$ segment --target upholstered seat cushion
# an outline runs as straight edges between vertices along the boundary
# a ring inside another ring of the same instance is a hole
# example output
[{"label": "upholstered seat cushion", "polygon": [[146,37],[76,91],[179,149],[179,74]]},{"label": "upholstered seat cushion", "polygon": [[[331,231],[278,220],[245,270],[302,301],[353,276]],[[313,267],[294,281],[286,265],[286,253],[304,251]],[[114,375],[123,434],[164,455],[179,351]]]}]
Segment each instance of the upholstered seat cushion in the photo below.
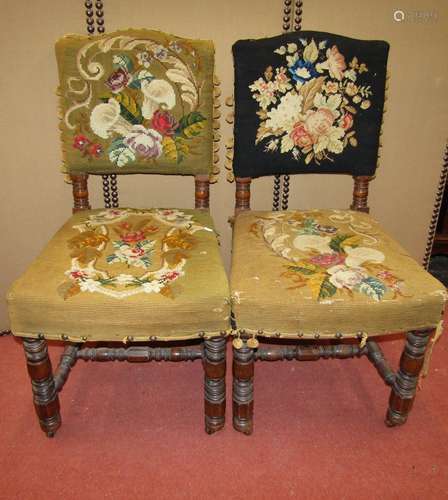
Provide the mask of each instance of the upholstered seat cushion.
[{"label": "upholstered seat cushion", "polygon": [[74,214],[57,233],[30,267],[13,285],[8,295],[11,327],[15,335],[33,337],[43,333],[46,338],[67,338],[72,341],[99,340],[147,340],[151,337],[161,340],[182,339],[214,335],[229,329],[229,296],[228,285],[210,215],[198,210],[153,209],[143,210],[122,208],[84,211]]},{"label": "upholstered seat cushion", "polygon": [[244,212],[238,215],[235,221],[231,284],[231,295],[237,328],[252,332],[262,331],[266,336],[303,337],[354,337],[362,334],[370,336],[436,326],[440,320],[446,296],[445,288],[406,253],[404,249],[383,231],[377,222],[367,214],[343,210],[313,210],[277,212]]}]

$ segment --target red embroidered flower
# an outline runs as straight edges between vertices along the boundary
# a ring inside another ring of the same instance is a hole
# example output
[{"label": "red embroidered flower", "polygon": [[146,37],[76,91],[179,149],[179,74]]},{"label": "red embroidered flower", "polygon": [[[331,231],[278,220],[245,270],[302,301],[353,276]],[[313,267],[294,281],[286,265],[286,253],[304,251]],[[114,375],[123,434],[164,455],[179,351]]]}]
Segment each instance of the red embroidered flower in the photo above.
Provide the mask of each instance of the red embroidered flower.
[{"label": "red embroidered flower", "polygon": [[91,144],[87,147],[87,151],[89,155],[93,156],[98,158],[102,153],[103,151],[102,147],[100,144],[94,143],[95,144]]},{"label": "red embroidered flower", "polygon": [[344,263],[345,259],[345,255],[338,253],[325,253],[311,258],[310,261],[312,263],[324,267],[330,267]]},{"label": "red embroidered flower", "polygon": [[145,253],[145,251],[141,248],[137,247],[133,247],[131,251],[134,257],[140,257],[144,255]]},{"label": "red embroidered flower", "polygon": [[73,142],[73,147],[81,151],[84,151],[87,146],[91,144],[91,141],[85,136],[81,134],[79,134],[74,137]]},{"label": "red embroidered flower", "polygon": [[156,110],[153,115],[152,120],[152,128],[159,132],[160,134],[165,135],[173,135],[178,126],[178,124],[173,116],[168,112],[164,111]]},{"label": "red embroidered flower", "polygon": [[121,91],[129,83],[131,76],[124,68],[120,68],[114,72],[105,82],[105,84],[112,92],[117,93]]},{"label": "red embroidered flower", "polygon": [[343,117],[340,119],[339,123],[340,127],[346,130],[350,129],[353,125],[353,116],[349,113],[345,113]]},{"label": "red embroidered flower", "polygon": [[171,281],[177,278],[180,274],[180,273],[176,271],[172,271],[170,272],[165,274],[163,277],[165,280]]},{"label": "red embroidered flower", "polygon": [[145,239],[145,235],[143,231],[139,230],[140,231],[130,232],[126,233],[126,234],[121,236],[121,238],[124,242],[129,243],[136,243]]},{"label": "red embroidered flower", "polygon": [[80,271],[73,271],[70,273],[72,278],[77,279],[82,279],[86,278],[86,274],[84,272]]}]

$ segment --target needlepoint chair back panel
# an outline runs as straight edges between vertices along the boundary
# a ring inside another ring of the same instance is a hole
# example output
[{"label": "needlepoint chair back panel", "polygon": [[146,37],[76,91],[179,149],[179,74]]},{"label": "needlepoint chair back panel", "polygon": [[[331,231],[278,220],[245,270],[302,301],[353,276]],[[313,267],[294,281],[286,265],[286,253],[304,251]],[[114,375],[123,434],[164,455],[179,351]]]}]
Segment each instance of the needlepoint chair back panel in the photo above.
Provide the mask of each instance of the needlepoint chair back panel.
[{"label": "needlepoint chair back panel", "polygon": [[60,124],[64,163],[63,170],[69,173],[118,174],[145,173],[197,175],[210,173],[213,159],[213,93],[214,47],[211,41],[181,38],[159,31],[130,29],[96,36],[67,35],[56,42],[56,52],[60,83]]},{"label": "needlepoint chair back panel", "polygon": [[237,177],[256,177],[278,174],[319,173],[342,173],[357,176],[372,176],[376,170],[385,91],[386,70],[389,45],[383,41],[365,41],[317,31],[301,31],[269,38],[254,40],[240,40],[233,45],[235,72],[235,108],[233,169]]}]

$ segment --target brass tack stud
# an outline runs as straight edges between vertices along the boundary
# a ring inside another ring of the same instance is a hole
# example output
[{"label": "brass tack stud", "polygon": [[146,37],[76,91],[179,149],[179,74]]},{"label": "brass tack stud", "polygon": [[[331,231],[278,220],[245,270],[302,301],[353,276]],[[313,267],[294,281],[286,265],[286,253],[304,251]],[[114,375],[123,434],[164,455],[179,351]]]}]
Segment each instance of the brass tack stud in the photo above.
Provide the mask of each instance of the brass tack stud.
[{"label": "brass tack stud", "polygon": [[134,339],[134,337],[132,336],[128,336],[128,341],[132,342]]},{"label": "brass tack stud", "polygon": [[65,335],[60,336],[62,337],[62,340],[67,340],[68,338],[68,336],[64,334]]},{"label": "brass tack stud", "polygon": [[297,334],[299,338],[302,338],[304,334],[301,332],[300,332]]},{"label": "brass tack stud", "polygon": [[157,337],[155,336],[151,336],[148,338],[152,341],[155,341]]},{"label": "brass tack stud", "polygon": [[83,341],[87,341],[87,336],[83,336],[81,337]]},{"label": "brass tack stud", "polygon": [[38,335],[38,339],[44,340],[42,339],[44,339],[44,335],[41,333],[39,334]]},{"label": "brass tack stud", "polygon": [[198,334],[200,338],[203,338],[205,336],[205,332],[201,331],[202,332],[198,332],[200,333]]},{"label": "brass tack stud", "polygon": [[315,339],[319,339],[320,338],[320,334],[318,333],[317,332],[314,336]]}]

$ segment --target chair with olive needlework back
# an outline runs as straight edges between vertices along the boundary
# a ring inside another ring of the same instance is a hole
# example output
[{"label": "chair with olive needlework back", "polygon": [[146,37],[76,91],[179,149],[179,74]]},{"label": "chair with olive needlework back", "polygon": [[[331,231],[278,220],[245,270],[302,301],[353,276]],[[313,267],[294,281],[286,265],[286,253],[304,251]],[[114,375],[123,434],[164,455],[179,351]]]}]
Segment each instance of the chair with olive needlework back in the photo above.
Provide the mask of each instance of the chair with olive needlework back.
[{"label": "chair with olive needlework back", "polygon": [[[312,360],[366,355],[391,389],[386,425],[394,426],[405,422],[412,405],[428,341],[440,323],[446,295],[444,287],[420,267],[368,214],[368,185],[376,170],[384,100],[388,46],[386,42],[357,40],[322,32],[302,31],[266,39],[237,41],[233,47],[235,70],[235,110],[233,167],[236,180],[236,214],[234,226],[231,285],[232,309],[236,325],[233,355],[233,425],[239,431],[250,434],[253,428],[253,381],[255,360]],[[355,184],[351,210],[328,210],[250,211],[250,180],[264,175],[332,173],[353,175]],[[393,373],[374,337],[399,332],[408,332],[398,371]],[[271,338],[270,347],[258,347],[261,338]],[[282,339],[282,347],[275,348],[276,338]]]},{"label": "chair with olive needlework back", "polygon": [[[77,359],[138,362],[203,360],[205,375],[205,429],[210,434],[223,427],[225,414],[225,348],[230,312],[228,284],[219,251],[217,238],[209,212],[209,177],[212,172],[215,122],[214,117],[214,50],[212,42],[180,38],[157,31],[127,30],[91,37],[67,35],[56,43],[60,85],[61,136],[65,169],[73,184],[74,214],[54,236],[39,256],[13,285],[8,295],[11,329],[16,336],[22,337],[36,410],[42,430],[51,437],[61,424],[58,395]],[[195,176],[195,209],[142,209],[128,208],[90,209],[87,185],[88,175],[117,174],[178,174]],[[47,349],[47,340],[62,340],[67,343],[59,365],[53,375]],[[107,342],[108,348],[90,343]]]}]

